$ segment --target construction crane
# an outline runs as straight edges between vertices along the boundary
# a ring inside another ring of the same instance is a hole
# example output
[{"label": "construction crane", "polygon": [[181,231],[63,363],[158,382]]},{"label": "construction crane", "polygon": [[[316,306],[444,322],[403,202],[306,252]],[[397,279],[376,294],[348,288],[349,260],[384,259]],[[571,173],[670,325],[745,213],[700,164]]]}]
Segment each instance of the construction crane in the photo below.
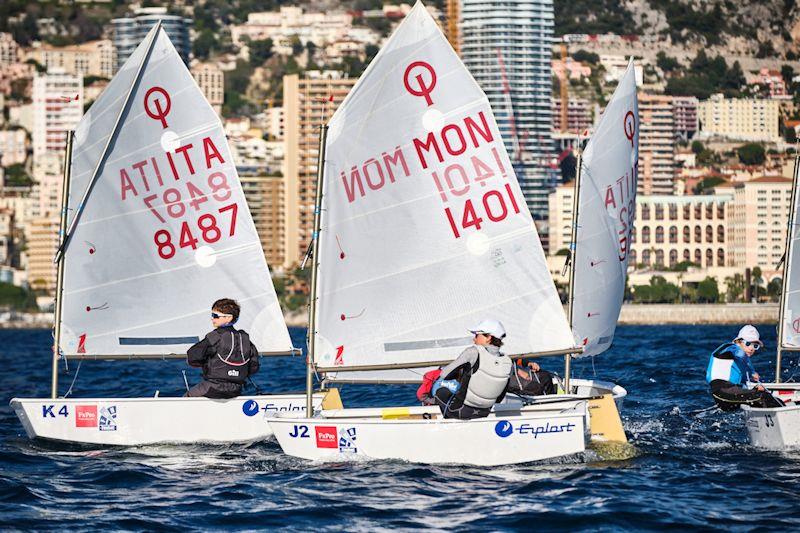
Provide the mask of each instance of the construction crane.
[{"label": "construction crane", "polygon": [[569,78],[567,70],[567,60],[568,54],[566,42],[562,42],[560,47],[561,59],[563,67],[562,74],[560,78],[560,128],[562,132],[568,132],[568,109],[569,99],[568,90]]}]

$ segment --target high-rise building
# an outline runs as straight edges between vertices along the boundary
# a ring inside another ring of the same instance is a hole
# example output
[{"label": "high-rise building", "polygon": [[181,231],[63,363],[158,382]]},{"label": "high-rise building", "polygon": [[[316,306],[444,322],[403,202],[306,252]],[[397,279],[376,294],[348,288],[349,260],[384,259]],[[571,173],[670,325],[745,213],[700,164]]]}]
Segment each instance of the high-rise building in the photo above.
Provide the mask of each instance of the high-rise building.
[{"label": "high-rise building", "polygon": [[0,33],[0,66],[10,65],[18,62],[19,58],[19,46],[10,33]]},{"label": "high-rise building", "polygon": [[191,68],[191,72],[199,87],[217,115],[221,115],[222,107],[224,100],[224,72],[216,65],[209,63],[200,63]]},{"label": "high-rise building", "polygon": [[313,230],[319,148],[319,125],[327,122],[355,83],[355,79],[337,77],[337,73],[327,72],[319,77],[302,79],[295,75],[285,76],[283,82],[285,163],[283,197],[285,208],[284,259],[283,264],[287,267],[301,261],[307,249]]},{"label": "high-rise building", "polygon": [[639,166],[638,193],[648,195],[668,195],[673,194],[676,168],[675,155],[676,133],[675,118],[673,112],[672,96],[639,95],[639,104],[640,130],[639,135]]},{"label": "high-rise building", "polygon": [[551,170],[548,163],[553,154],[552,137],[552,71],[551,66],[554,17],[552,0],[463,0],[461,7],[460,43],[462,60],[487,95],[496,117],[501,134],[510,153],[525,199],[535,218],[546,219],[548,212],[548,194],[554,188],[557,173]]},{"label": "high-rise building", "polygon": [[268,265],[272,268],[281,267],[285,263],[284,250],[282,239],[284,234],[285,207],[283,201],[283,179],[279,176],[268,176],[265,168],[237,166],[244,194],[260,239]]},{"label": "high-rise building", "polygon": [[191,49],[190,29],[192,25],[192,20],[181,16],[167,14],[167,7],[147,7],[135,10],[134,16],[116,19],[112,19],[113,29],[113,42],[116,53],[116,64],[115,71],[121,67],[145,37],[152,27],[160,20],[164,29],[184,62],[188,65]]},{"label": "high-rise building", "polygon": [[708,136],[715,135],[743,141],[756,141],[776,142],[781,140],[779,129],[780,101],[773,99],[729,99],[720,94],[714,94],[707,100],[699,102],[698,113],[700,124],[700,132]]},{"label": "high-rise building", "polygon": [[680,140],[687,141],[691,139],[698,130],[698,98],[690,96],[673,96],[672,100],[675,123],[676,135]]},{"label": "high-rise building", "polygon": [[42,290],[52,293],[56,286],[56,266],[53,260],[58,247],[59,217],[48,217],[46,218],[38,218],[30,220],[26,227],[27,261],[28,281],[33,289]]},{"label": "high-rise building", "polygon": [[[593,126],[593,110],[592,105],[588,100],[581,98],[571,98],[568,100],[567,113],[567,132],[581,134]],[[553,131],[562,131],[561,118],[561,100],[557,98],[553,98],[553,122],[552,127]]]},{"label": "high-rise building", "polygon": [[32,93],[34,120],[32,135],[33,153],[34,160],[49,152],[59,154],[63,154],[67,137],[67,132],[75,128],[83,114],[83,76],[79,74],[68,74],[61,69],[54,69],[47,73],[38,73],[34,76]]},{"label": "high-rise building", "polygon": [[21,128],[0,130],[0,165],[5,167],[16,164],[24,163],[27,157],[27,134],[25,130]]}]

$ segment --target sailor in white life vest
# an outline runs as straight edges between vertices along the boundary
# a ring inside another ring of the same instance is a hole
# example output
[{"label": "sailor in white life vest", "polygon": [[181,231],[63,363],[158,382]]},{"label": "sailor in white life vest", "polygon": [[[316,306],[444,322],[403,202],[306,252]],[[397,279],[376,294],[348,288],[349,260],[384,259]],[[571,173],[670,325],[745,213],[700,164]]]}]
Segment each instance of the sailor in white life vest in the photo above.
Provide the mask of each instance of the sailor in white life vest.
[{"label": "sailor in white life vest", "polygon": [[187,397],[204,397],[220,399],[237,397],[248,378],[259,370],[259,356],[257,348],[251,343],[248,335],[245,331],[235,329],[234,325],[239,318],[240,310],[238,303],[231,299],[220,299],[213,303],[211,315],[212,324],[215,329],[207,334],[201,341],[190,347],[187,353],[187,361],[190,366],[203,368],[203,380],[186,392]]},{"label": "sailor in white life vest", "polygon": [[489,414],[494,404],[500,402],[504,397],[511,377],[514,371],[514,365],[510,358],[500,352],[502,340],[507,334],[499,320],[487,319],[469,330],[474,336],[474,345],[464,350],[458,358],[442,369],[440,378],[433,388],[434,396],[445,418],[471,419],[484,417]]}]

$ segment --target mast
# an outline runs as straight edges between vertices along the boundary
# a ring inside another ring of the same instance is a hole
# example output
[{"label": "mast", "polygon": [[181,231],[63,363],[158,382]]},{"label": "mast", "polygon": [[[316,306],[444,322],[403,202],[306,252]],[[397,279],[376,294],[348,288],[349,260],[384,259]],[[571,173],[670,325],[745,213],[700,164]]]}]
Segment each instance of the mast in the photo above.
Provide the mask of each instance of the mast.
[{"label": "mast", "polygon": [[[580,138],[579,144],[574,192],[573,213],[573,220],[569,259],[570,263],[569,276],[568,317],[569,326],[571,331],[573,327],[574,295],[574,284],[577,252],[578,220],[580,201],[580,188],[582,169],[582,153],[580,149]],[[570,386],[571,362],[572,354],[566,354],[564,368],[565,380],[564,384],[565,392],[569,394]]]},{"label": "mast", "polygon": [[[51,390],[51,399],[57,398],[58,386],[58,363],[60,352],[60,344],[62,299],[65,259],[63,254],[56,258],[57,266],[57,277],[55,297],[54,334],[54,341],[52,363]],[[59,229],[59,248],[63,245],[67,223],[68,198],[71,175],[71,168],[72,150],[74,131],[68,131],[65,151],[60,224]]]},{"label": "mast", "polygon": [[317,176],[317,185],[314,218],[314,227],[312,235],[312,266],[309,309],[309,324],[307,334],[307,342],[306,403],[306,418],[311,418],[313,414],[312,396],[313,390],[313,356],[315,352],[315,346],[317,283],[319,238],[321,210],[323,193],[323,184],[326,141],[328,126],[323,123],[319,127],[319,150]]},{"label": "mast", "polygon": [[796,155],[795,160],[795,165],[792,184],[792,197],[788,222],[785,250],[785,257],[783,265],[782,281],[783,289],[781,292],[781,297],[778,321],[778,337],[776,358],[775,383],[781,383],[781,368],[783,341],[784,315],[784,309],[788,284],[787,277],[792,251],[792,244],[794,231],[796,202],[798,176],[798,172],[800,165],[800,155]]}]

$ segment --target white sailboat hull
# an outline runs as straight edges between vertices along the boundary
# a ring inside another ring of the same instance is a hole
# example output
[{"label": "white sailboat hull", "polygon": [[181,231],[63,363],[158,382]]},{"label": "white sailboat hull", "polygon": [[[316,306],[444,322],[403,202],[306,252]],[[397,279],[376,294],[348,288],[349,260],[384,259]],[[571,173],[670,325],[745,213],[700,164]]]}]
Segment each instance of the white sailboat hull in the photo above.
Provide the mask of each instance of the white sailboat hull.
[{"label": "white sailboat hull", "polygon": [[748,434],[750,444],[764,449],[777,450],[800,447],[800,407],[797,403],[800,399],[800,384],[763,384],[772,392],[788,404],[784,407],[774,408],[757,408],[746,406],[742,406],[745,415]]},{"label": "white sailboat hull", "polygon": [[[36,438],[69,443],[130,446],[164,443],[228,443],[256,441],[272,437],[272,432],[265,419],[282,412],[305,413],[306,394],[273,395],[244,396],[222,400],[203,398],[161,397],[147,398],[124,398],[12,399],[10,404],[22,423],[29,438]],[[325,393],[318,393],[313,396],[314,409],[320,408]]]},{"label": "white sailboat hull", "polygon": [[[279,415],[268,421],[282,449],[287,455],[315,461],[340,461],[350,459],[402,460],[416,463],[435,464],[445,463],[490,466],[531,462],[579,453],[585,450],[585,401],[578,401],[570,407],[556,412],[541,412],[527,408],[521,410],[494,412],[485,418],[470,420],[443,419],[439,414],[418,415],[413,412],[406,412],[409,408],[374,410],[339,410],[310,419]],[[367,411],[383,411],[372,416]]]}]

